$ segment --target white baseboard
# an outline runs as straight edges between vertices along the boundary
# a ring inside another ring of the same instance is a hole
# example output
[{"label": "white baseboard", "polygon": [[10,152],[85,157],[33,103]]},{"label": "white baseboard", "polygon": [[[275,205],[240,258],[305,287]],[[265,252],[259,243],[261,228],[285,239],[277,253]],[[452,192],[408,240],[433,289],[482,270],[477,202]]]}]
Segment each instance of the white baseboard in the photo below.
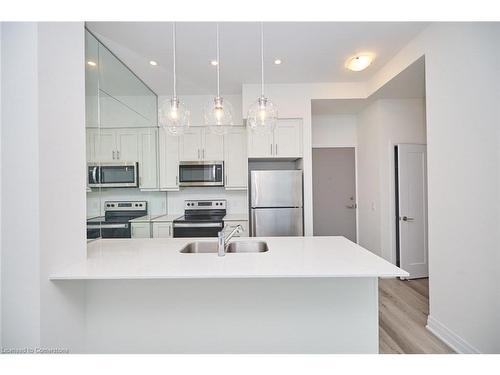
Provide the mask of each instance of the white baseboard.
[{"label": "white baseboard", "polygon": [[426,328],[439,338],[450,347],[458,353],[463,354],[480,354],[480,351],[475,348],[440,322],[433,318],[429,314],[427,322]]}]

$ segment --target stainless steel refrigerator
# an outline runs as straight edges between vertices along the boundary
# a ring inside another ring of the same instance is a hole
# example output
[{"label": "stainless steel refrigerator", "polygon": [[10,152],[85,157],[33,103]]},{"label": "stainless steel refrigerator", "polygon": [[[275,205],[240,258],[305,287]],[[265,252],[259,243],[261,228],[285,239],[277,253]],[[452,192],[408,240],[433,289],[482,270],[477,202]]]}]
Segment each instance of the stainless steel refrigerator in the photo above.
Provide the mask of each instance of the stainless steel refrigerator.
[{"label": "stainless steel refrigerator", "polygon": [[261,171],[251,171],[250,192],[250,208],[251,236],[303,236],[303,204],[302,181],[302,170],[263,170]]}]

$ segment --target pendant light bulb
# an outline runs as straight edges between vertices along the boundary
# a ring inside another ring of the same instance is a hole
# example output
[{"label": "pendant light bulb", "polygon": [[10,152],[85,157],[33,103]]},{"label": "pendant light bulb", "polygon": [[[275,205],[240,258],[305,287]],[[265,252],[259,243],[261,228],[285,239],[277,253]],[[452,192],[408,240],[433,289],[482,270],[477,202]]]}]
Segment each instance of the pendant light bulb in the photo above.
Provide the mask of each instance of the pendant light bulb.
[{"label": "pendant light bulb", "polygon": [[173,97],[164,101],[159,105],[159,114],[158,118],[160,125],[168,130],[171,135],[182,135],[187,127],[190,125],[190,113],[182,102],[178,99],[177,94],[176,59],[176,26],[174,22],[172,28],[173,52]]},{"label": "pendant light bulb", "polygon": [[209,126],[210,131],[215,134],[220,135],[226,134],[230,126],[234,125],[232,116],[233,110],[231,103],[223,98],[220,94],[220,68],[221,64],[219,42],[219,26],[217,23],[216,30],[216,51],[217,55],[216,58],[217,63],[216,65],[217,77],[217,93],[214,99],[209,100],[204,109],[204,119],[205,125]]},{"label": "pendant light bulb", "polygon": [[263,26],[263,22],[261,22],[261,95],[249,108],[247,116],[247,124],[253,131],[260,132],[270,132],[274,130],[278,117],[278,113],[274,103],[264,96],[264,47]]}]

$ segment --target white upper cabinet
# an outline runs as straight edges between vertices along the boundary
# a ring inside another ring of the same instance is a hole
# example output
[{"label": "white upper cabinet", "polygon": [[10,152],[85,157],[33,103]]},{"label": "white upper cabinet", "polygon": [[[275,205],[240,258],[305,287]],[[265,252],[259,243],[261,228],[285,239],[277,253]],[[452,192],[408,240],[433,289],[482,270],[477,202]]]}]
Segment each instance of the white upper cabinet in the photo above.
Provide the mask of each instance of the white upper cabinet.
[{"label": "white upper cabinet", "polygon": [[299,158],[303,156],[302,147],[302,119],[279,119],[273,132],[263,133],[254,132],[248,129],[248,158]]},{"label": "white upper cabinet", "polygon": [[224,158],[224,137],[220,135],[214,134],[207,128],[204,129],[204,134],[202,138],[203,142],[202,155],[203,160],[214,161],[222,161]]},{"label": "white upper cabinet", "polygon": [[193,126],[180,137],[180,161],[222,161],[224,157],[223,145],[224,147],[223,136],[217,135],[210,132],[209,128]]},{"label": "white upper cabinet", "polygon": [[154,190],[158,189],[157,139],[158,135],[158,129],[154,128],[140,128],[92,129],[90,127],[87,131],[87,157],[89,162],[96,162],[100,163],[113,162],[139,162],[139,188],[146,190]]},{"label": "white upper cabinet", "polygon": [[247,144],[246,135],[247,133],[245,127],[233,127],[224,137],[224,158],[225,180],[225,188],[229,190],[239,190],[247,188],[248,176]]},{"label": "white upper cabinet", "polygon": [[298,119],[284,119],[278,121],[274,133],[274,144],[275,142],[274,156],[279,157],[302,157],[303,153],[302,152],[302,120]]},{"label": "white upper cabinet", "polygon": [[139,155],[138,153],[139,171],[139,186],[141,189],[152,190],[158,190],[158,152],[157,148],[158,130],[157,128],[141,128],[136,130],[137,132],[137,140]]},{"label": "white upper cabinet", "polygon": [[274,137],[273,132],[263,132],[263,133],[251,131],[249,127],[247,132],[248,140],[248,157],[252,158],[268,158],[273,157],[274,143]]},{"label": "white upper cabinet", "polygon": [[180,137],[171,135],[167,130],[160,128],[159,131],[159,184],[160,190],[171,191],[179,190],[178,178],[179,168],[179,141]]}]

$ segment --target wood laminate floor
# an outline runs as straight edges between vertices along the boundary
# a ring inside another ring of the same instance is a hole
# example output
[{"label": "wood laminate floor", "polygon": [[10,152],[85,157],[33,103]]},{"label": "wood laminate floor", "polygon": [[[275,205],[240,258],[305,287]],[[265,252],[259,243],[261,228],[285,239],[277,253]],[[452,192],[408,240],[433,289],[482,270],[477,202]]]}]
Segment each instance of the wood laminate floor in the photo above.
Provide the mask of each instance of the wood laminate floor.
[{"label": "wood laminate floor", "polygon": [[379,353],[384,354],[435,354],[454,353],[451,349],[429,331],[425,327],[429,310],[429,294],[428,279],[417,279],[405,281],[398,279],[379,279]]}]

